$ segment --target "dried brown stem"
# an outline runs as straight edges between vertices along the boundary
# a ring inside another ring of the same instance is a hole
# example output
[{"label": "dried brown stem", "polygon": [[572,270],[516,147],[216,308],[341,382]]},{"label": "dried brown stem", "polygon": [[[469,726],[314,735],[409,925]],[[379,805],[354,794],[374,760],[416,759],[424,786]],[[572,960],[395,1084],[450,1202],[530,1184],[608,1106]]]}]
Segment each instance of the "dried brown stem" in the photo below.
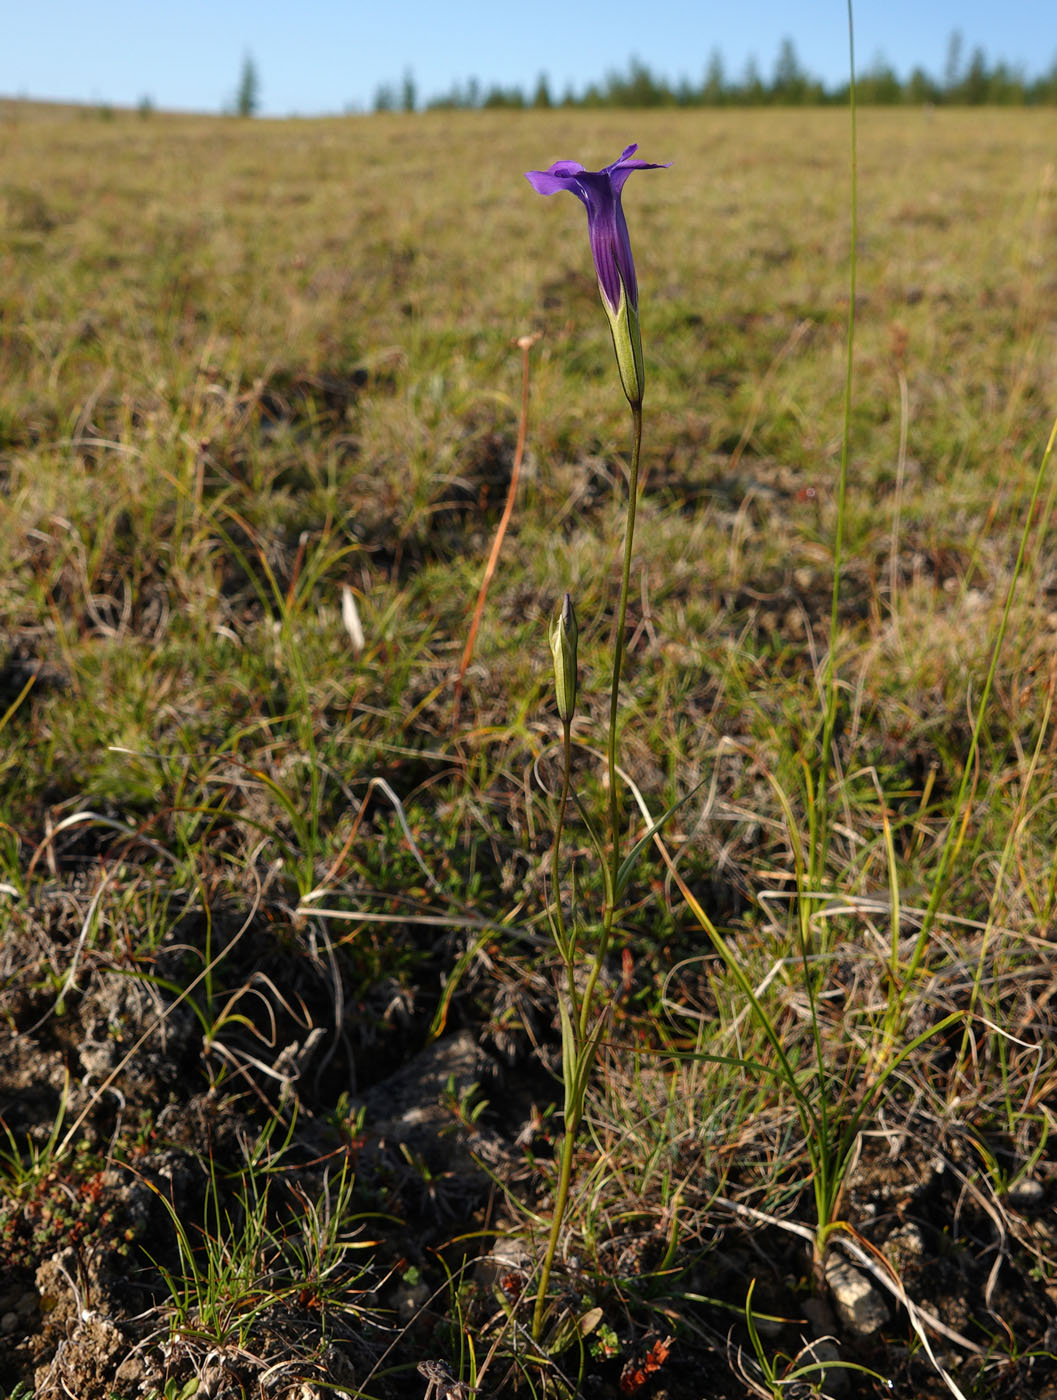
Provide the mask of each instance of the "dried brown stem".
[{"label": "dried brown stem", "polygon": [[522,393],[518,435],[505,507],[493,541],[455,684],[453,703],[452,726],[453,732],[457,731],[459,718],[464,677],[470,663],[491,580],[496,569],[503,540],[512,515],[520,470],[526,445],[530,378],[529,369],[529,356],[531,348],[540,338],[539,332],[519,337],[515,343],[522,351]]}]

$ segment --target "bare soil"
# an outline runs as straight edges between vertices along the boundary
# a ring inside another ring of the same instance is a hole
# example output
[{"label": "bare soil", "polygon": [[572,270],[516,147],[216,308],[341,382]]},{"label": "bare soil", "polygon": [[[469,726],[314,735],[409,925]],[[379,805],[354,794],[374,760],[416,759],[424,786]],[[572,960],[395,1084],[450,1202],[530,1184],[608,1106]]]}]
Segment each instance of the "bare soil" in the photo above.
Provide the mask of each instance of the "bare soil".
[{"label": "bare soil", "polygon": [[[0,1099],[8,1150],[21,1149],[22,1177],[7,1162],[0,1206],[0,1392],[20,1383],[45,1400],[173,1395],[312,1397],[336,1386],[373,1396],[417,1396],[460,1355],[460,1336],[472,1336],[479,1366],[502,1334],[479,1388],[483,1395],[517,1394],[517,1333],[532,1265],[526,1210],[546,1213],[553,1143],[556,1031],[546,989],[470,976],[441,1037],[428,1044],[428,1019],[461,945],[448,933],[420,952],[430,985],[354,984],[350,967],[275,909],[188,925],[151,956],[101,954],[84,935],[85,914],[101,879],[129,879],[128,867],[96,865],[12,918],[4,945]],[[966,1393],[1002,1400],[1057,1396],[1056,1159],[1051,1144],[1000,1200],[983,1183],[977,1134],[906,1104],[865,1135],[842,1210],[875,1274],[834,1248],[830,1284],[819,1286],[802,1220],[811,1219],[805,1183],[792,1181],[781,1213],[755,1210],[752,1168],[733,1161],[719,1191],[706,1170],[682,1204],[692,1228],[670,1251],[661,1209],[645,1203],[592,1242],[593,1259],[564,1255],[559,1310],[590,1319],[590,1335],[555,1358],[551,1379],[583,1394],[714,1400],[756,1393],[743,1312],[748,1286],[767,1355],[785,1354],[789,1375],[811,1358],[857,1364],[874,1374],[832,1368],[820,1388],[790,1379],[786,1395],[934,1397],[948,1393],[884,1270],[887,1257],[911,1301],[927,1312],[930,1347]],[[272,1124],[265,1210],[276,1239],[297,1236],[309,1202],[326,1198],[344,1166],[355,1181],[344,1209],[363,1213],[362,1243],[324,1289],[309,1271],[291,1282],[268,1247],[254,1257],[262,1276],[245,1280],[223,1328],[202,1313],[196,1293],[180,1317],[172,1302],[190,1272],[178,1246],[177,1220],[199,1251],[208,1236],[238,1241],[247,1225],[246,1161]],[[215,962],[212,1006],[239,1010],[208,1037],[190,1001],[204,1005],[204,982],[179,999],[205,964],[207,948]]]}]

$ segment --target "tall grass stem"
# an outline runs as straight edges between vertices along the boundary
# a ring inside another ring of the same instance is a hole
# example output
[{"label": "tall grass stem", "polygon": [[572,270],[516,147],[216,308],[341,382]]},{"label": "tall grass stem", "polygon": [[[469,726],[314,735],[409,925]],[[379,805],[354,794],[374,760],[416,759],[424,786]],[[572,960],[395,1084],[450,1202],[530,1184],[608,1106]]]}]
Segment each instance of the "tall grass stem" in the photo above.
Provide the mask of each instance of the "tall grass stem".
[{"label": "tall grass stem", "polygon": [[853,0],[848,0],[850,147],[850,242],[846,356],[841,444],[833,554],[833,575],[828,646],[823,679],[824,714],[814,801],[809,804],[809,884],[816,888],[822,883],[828,852],[829,824],[829,774],[837,715],[837,692],[836,656],[839,633],[839,608],[846,516],[847,488],[849,471],[856,317],[858,221],[858,157]]}]

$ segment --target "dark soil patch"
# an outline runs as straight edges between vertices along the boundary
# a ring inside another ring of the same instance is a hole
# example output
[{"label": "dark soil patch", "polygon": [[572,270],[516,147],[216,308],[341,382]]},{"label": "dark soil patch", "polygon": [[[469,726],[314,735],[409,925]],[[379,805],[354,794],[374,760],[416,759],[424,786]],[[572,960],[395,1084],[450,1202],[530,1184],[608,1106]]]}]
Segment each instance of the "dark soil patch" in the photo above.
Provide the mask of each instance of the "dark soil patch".
[{"label": "dark soil patch", "polygon": [[[484,1396],[521,1394],[534,1230],[515,1202],[545,1222],[553,1165],[556,1046],[552,984],[526,964],[520,983],[485,963],[474,964],[441,1038],[428,1043],[437,994],[466,944],[445,936],[416,964],[430,984],[382,976],[266,896],[251,917],[188,915],[159,949],[118,953],[85,936],[85,913],[99,887],[84,872],[13,912],[3,948],[0,1179],[0,1391],[22,1384],[41,1397],[110,1400],[174,1393],[197,1376],[201,1395],[306,1397],[335,1384],[372,1397],[418,1396],[474,1342]],[[749,1290],[765,1352],[791,1375],[812,1360],[853,1363],[872,1373],[830,1369],[820,1391],[790,1378],[785,1395],[937,1397],[948,1393],[897,1296],[871,1276],[891,1260],[911,1301],[928,1313],[931,1346],[966,1394],[1009,1400],[1057,1394],[1057,1231],[1052,1220],[1057,1162],[1049,1146],[997,1201],[983,1182],[980,1132],[891,1105],[892,1123],[867,1135],[842,1205],[855,1233],[841,1279],[820,1290],[804,1229],[782,1227],[810,1220],[809,1191],[792,1166],[782,1211],[756,1212],[754,1171],[726,1144],[721,1192],[707,1156],[683,1164],[682,1236],[656,1200],[602,1214],[595,1234],[562,1256],[551,1333],[588,1318],[552,1360],[551,1387],[590,1396],[715,1400],[757,1393],[744,1309]],[[986,1150],[1017,1160],[1016,1145],[992,1140]]]}]

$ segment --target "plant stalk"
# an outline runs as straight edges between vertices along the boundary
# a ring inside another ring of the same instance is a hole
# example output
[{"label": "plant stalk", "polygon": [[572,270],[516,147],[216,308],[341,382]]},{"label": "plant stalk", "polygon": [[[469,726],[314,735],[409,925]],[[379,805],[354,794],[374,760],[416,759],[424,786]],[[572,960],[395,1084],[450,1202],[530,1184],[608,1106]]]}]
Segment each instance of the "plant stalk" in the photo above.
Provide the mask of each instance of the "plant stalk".
[{"label": "plant stalk", "polygon": [[[538,1340],[542,1325],[545,1302],[570,1186],[575,1139],[579,1126],[582,1106],[569,1102],[568,1097],[563,1107],[564,1132],[559,1169],[559,1174],[548,1243],[543,1262],[533,1311],[532,1334],[534,1340]],[[563,770],[561,794],[552,850],[552,876],[554,884],[555,928],[560,952],[565,966],[571,1013],[569,1023],[577,1042],[573,1052],[578,1059],[582,1040],[579,1031],[579,1007],[575,982],[574,951],[570,944],[562,911],[561,891],[558,873],[560,851],[571,780],[571,725],[567,720],[563,725]]]},{"label": "plant stalk", "polygon": [[598,948],[592,964],[581,1005],[580,1026],[581,1039],[585,1036],[595,987],[608,951],[613,929],[621,855],[621,819],[617,768],[619,691],[625,652],[625,634],[639,488],[643,417],[641,403],[631,405],[633,433],[621,584],[614,649],[607,756],[609,792],[609,817],[611,856],[611,875]]},{"label": "plant stalk", "polygon": [[809,806],[808,878],[812,889],[821,887],[826,866],[830,833],[829,798],[830,769],[838,713],[838,689],[836,669],[836,656],[839,637],[839,609],[845,532],[850,451],[856,317],[858,218],[858,161],[854,27],[852,0],[848,0],[850,143],[850,230],[849,293],[842,429],[838,480],[833,572],[828,646],[823,675],[824,714],[821,732],[815,799]]},{"label": "plant stalk", "polygon": [[642,431],[642,403],[631,405],[633,433],[622,572],[615,639],[607,749],[611,872],[598,942],[582,997],[578,997],[575,983],[574,954],[565,927],[557,881],[558,859],[570,784],[571,750],[570,725],[565,722],[563,783],[553,849],[556,901],[555,923],[568,981],[570,1012],[567,1033],[575,1043],[566,1049],[577,1068],[575,1090],[571,1092],[567,1081],[563,1117],[564,1131],[550,1232],[535,1301],[532,1325],[532,1338],[539,1340],[548,1287],[569,1193],[576,1139],[582,1116],[588,1064],[595,1054],[597,1041],[589,1038],[590,1017],[595,989],[612,938],[622,846],[617,767],[619,692],[625,649],[625,634],[638,497]]}]

